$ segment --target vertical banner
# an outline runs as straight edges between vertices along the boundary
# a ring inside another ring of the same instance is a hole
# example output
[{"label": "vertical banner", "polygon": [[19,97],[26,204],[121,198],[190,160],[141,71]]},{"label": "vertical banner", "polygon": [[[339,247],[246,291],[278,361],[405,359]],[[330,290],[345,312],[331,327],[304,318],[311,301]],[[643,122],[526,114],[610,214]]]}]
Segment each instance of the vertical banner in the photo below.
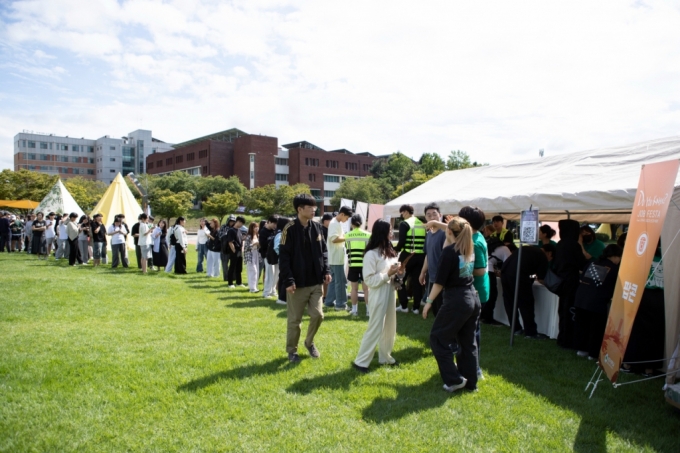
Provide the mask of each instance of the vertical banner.
[{"label": "vertical banner", "polygon": [[370,204],[368,210],[368,214],[367,229],[370,233],[372,231],[372,227],[376,220],[383,218],[384,209],[384,205]]},{"label": "vertical banner", "polygon": [[674,187],[680,160],[643,165],[629,226],[626,242],[610,310],[606,329],[600,353],[599,364],[612,382],[616,382],[628,342],[634,321],[650,270]]},{"label": "vertical banner", "polygon": [[355,210],[356,214],[357,214],[361,215],[363,223],[361,227],[364,229],[366,228],[368,215],[368,203],[356,201],[356,208]]}]

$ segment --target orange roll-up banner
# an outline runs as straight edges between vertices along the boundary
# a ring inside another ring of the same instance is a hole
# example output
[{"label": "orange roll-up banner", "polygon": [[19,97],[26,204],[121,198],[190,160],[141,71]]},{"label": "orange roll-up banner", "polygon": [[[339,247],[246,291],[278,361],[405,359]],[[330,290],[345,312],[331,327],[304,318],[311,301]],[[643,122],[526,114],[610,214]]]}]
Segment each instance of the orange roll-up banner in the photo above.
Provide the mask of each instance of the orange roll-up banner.
[{"label": "orange roll-up banner", "polygon": [[616,382],[629,339],[633,324],[648,277],[674,187],[680,160],[643,165],[635,200],[631,215],[627,237],[601,350],[599,364],[612,382]]}]

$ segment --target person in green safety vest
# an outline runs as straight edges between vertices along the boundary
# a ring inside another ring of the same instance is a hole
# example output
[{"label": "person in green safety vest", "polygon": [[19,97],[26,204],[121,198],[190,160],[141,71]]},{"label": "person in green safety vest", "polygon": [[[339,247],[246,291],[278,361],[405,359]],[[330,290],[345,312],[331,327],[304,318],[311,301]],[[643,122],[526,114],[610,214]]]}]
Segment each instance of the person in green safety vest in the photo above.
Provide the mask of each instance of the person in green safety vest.
[{"label": "person in green safety vest", "polygon": [[[423,285],[420,283],[419,278],[424,262],[425,256],[425,247],[426,229],[423,223],[418,218],[413,215],[415,209],[410,205],[402,205],[399,210],[403,220],[399,226],[399,240],[395,250],[400,253],[399,260],[402,268],[405,272],[403,279],[404,283],[410,278],[410,286],[413,298],[413,313],[418,315],[423,294]],[[396,310],[404,313],[408,313],[408,293],[404,284],[398,291],[399,305]]]},{"label": "person in green safety vest", "polygon": [[495,232],[490,236],[500,239],[505,245],[510,247],[514,247],[514,237],[513,232],[508,230],[504,228],[505,220],[502,216],[498,215],[492,216],[492,222]]},{"label": "person in green safety vest", "polygon": [[362,229],[363,220],[361,214],[354,214],[351,218],[351,231],[345,234],[346,247],[349,260],[349,268],[347,278],[351,286],[351,291],[350,295],[352,307],[350,312],[352,316],[358,316],[358,290],[359,284],[361,281],[364,294],[364,300],[366,303],[366,313],[369,317],[368,296],[368,287],[363,281],[362,269],[363,265],[363,257],[367,242],[370,237],[370,233]]}]

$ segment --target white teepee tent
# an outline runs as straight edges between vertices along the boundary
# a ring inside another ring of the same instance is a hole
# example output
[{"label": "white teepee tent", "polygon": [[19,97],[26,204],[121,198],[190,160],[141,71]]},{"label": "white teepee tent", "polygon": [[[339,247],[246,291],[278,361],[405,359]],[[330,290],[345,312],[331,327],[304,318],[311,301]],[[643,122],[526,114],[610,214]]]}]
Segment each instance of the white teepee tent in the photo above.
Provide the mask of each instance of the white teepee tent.
[{"label": "white teepee tent", "polygon": [[54,185],[38,206],[34,209],[34,213],[42,212],[45,216],[51,212],[62,214],[66,213],[69,214],[73,212],[77,213],[79,218],[85,213],[83,211],[79,206],[59,178]]}]

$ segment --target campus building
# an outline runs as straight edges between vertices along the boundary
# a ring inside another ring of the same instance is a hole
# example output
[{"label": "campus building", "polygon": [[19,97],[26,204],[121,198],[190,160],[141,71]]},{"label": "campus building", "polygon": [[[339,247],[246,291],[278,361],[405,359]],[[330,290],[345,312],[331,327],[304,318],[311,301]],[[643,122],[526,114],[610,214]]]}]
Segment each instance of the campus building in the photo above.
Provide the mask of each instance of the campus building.
[{"label": "campus building", "polygon": [[150,153],[165,151],[172,148],[172,145],[153,138],[150,130],[137,130],[122,138],[112,138],[108,135],[97,139],[76,138],[28,131],[24,131],[14,136],[14,170],[26,169],[59,176],[63,179],[78,176],[89,179],[110,183],[119,172],[124,175],[145,172],[145,156]]},{"label": "campus building", "polygon": [[278,147],[278,138],[260,135],[252,135],[238,129],[230,129],[173,145],[174,149],[163,151],[158,150],[146,156],[146,167],[149,174],[166,174],[175,171],[183,171],[196,176],[222,176],[226,178],[236,175],[248,189],[271,184],[276,186],[301,183],[308,184],[318,201],[323,200],[327,210],[330,210],[330,201],[342,181],[349,177],[358,178],[368,176],[373,162],[378,158],[369,153],[356,154],[344,149],[333,151],[327,151],[306,141],[295,142]]}]

